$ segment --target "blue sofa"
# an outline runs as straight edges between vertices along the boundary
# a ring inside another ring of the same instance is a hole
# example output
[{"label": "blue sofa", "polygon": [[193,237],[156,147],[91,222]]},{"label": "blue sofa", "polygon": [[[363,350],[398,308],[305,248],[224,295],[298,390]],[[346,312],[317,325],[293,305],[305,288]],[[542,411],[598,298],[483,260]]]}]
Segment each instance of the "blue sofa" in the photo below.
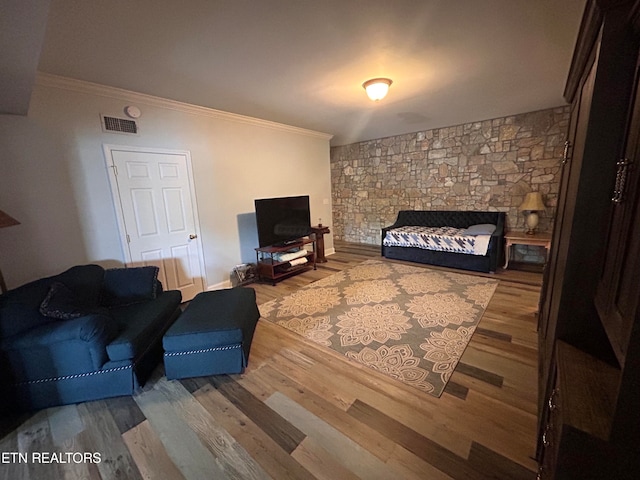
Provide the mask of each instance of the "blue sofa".
[{"label": "blue sofa", "polygon": [[[381,255],[387,258],[416,262],[440,266],[490,273],[494,272],[504,263],[504,238],[506,214],[502,212],[472,211],[430,211],[400,210],[394,224],[382,229]],[[429,250],[417,247],[395,246],[384,246],[384,240],[388,231],[395,228],[403,226],[450,227],[465,229],[477,224],[494,224],[496,228],[491,237],[486,255],[482,256],[444,251]]]},{"label": "blue sofa", "polygon": [[144,383],[162,357],[162,336],[180,314],[181,293],[177,291],[163,291],[157,276],[157,267],[122,268],[106,270],[97,265],[82,265],[73,267],[58,275],[37,280],[0,295],[0,382],[3,394],[0,400],[5,408],[27,410],[131,394]]}]

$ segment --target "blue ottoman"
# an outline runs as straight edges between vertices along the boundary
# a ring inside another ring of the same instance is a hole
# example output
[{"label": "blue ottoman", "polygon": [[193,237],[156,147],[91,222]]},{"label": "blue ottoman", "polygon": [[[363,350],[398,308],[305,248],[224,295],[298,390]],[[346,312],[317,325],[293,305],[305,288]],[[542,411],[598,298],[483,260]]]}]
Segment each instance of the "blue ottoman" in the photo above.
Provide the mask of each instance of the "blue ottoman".
[{"label": "blue ottoman", "polygon": [[252,340],[256,325],[260,315],[256,302],[255,290],[248,288],[235,288],[231,289],[204,292],[197,295],[190,303],[174,324],[168,329],[163,338],[165,372],[168,379],[173,379],[221,374],[242,373],[247,364]]}]

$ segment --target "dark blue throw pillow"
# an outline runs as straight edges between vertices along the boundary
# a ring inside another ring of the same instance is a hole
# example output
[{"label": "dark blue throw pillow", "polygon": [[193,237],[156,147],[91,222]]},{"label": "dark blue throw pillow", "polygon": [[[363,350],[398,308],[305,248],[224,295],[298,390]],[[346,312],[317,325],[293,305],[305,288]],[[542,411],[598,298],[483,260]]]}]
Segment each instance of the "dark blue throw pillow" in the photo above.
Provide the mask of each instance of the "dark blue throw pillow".
[{"label": "dark blue throw pillow", "polygon": [[85,301],[77,296],[74,292],[61,282],[52,283],[48,293],[40,305],[40,313],[47,317],[66,320],[80,317],[89,313],[90,308]]},{"label": "dark blue throw pillow", "polygon": [[84,303],[91,306],[96,306],[99,304],[104,275],[104,268],[98,265],[90,264],[88,265],[82,265],[74,266],[62,273],[51,279],[53,280],[62,283],[66,286]]},{"label": "dark blue throw pillow", "polygon": [[151,300],[156,298],[158,291],[158,285],[157,276],[160,268],[153,266],[109,269],[105,271],[102,295],[102,304],[109,307],[127,305]]}]

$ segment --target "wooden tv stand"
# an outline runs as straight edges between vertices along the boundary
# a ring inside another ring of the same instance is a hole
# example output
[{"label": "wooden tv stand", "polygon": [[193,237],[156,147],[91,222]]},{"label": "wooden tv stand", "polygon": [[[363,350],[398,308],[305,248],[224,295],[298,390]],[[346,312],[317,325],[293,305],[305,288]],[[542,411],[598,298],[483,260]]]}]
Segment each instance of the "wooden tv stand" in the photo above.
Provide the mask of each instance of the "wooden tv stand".
[{"label": "wooden tv stand", "polygon": [[[312,268],[316,270],[316,242],[315,238],[303,238],[283,246],[270,246],[255,248],[256,254],[257,273],[259,279],[265,278],[271,281],[274,286],[279,280]],[[309,244],[314,248],[301,258],[307,258],[307,263],[291,267],[288,262],[282,262],[274,259],[274,254],[286,252],[297,248],[300,249]]]}]

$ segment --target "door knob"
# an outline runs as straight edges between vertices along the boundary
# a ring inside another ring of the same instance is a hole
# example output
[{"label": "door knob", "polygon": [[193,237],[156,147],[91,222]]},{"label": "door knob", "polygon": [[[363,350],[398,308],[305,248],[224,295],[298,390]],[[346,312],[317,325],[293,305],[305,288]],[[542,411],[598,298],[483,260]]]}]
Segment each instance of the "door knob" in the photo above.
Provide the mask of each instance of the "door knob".
[{"label": "door knob", "polygon": [[197,234],[190,234],[189,237],[190,240],[196,239],[197,238]]}]

